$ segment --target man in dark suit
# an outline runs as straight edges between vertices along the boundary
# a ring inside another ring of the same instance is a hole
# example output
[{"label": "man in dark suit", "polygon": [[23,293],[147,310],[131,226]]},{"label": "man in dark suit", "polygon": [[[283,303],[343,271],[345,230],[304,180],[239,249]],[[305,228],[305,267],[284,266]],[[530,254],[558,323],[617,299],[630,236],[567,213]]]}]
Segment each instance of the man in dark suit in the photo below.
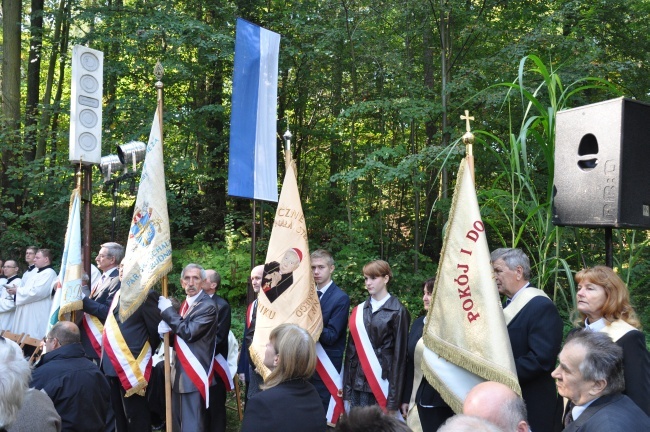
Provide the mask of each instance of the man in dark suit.
[{"label": "man in dark suit", "polygon": [[97,266],[102,272],[101,279],[93,281],[90,295],[83,298],[83,315],[78,323],[81,330],[81,340],[86,356],[98,364],[101,353],[101,335],[110,307],[115,295],[121,287],[118,268],[124,256],[124,248],[120,244],[112,242],[102,244],[96,259]]},{"label": "man in dark suit", "polygon": [[621,393],[626,388],[623,369],[623,353],[621,348],[613,342],[608,335],[600,332],[583,331],[570,334],[559,356],[559,365],[553,372],[559,394],[570,400],[564,418],[565,432],[613,432],[650,431],[650,418],[630,399]]},{"label": "man in dark suit", "polygon": [[178,313],[173,307],[170,300],[161,296],[157,304],[163,319],[158,327],[159,333],[173,332],[174,340],[174,366],[172,370],[172,417],[174,431],[205,432],[207,415],[206,400],[209,396],[209,389],[211,382],[208,375],[213,360],[217,335],[217,307],[214,301],[202,291],[201,287],[206,278],[206,271],[198,264],[188,264],[181,273],[181,283],[187,296]]},{"label": "man in dark suit", "polygon": [[[257,308],[257,297],[262,285],[264,268],[264,265],[258,265],[251,270],[250,277],[251,285],[254,291],[255,299],[248,305],[246,313],[244,333],[240,353],[237,372],[239,376],[240,381],[245,382],[246,386],[246,390],[244,400],[246,401],[248,397],[255,393],[259,392],[259,385],[262,378],[251,367],[248,350],[252,342],[255,326],[255,319]],[[254,392],[250,392],[251,388],[255,386]]]},{"label": "man in dark suit", "polygon": [[[227,363],[228,355],[228,340],[231,324],[231,309],[229,303],[217,294],[220,287],[221,278],[219,273],[209,268],[206,272],[206,279],[203,284],[202,288],[205,293],[211,297],[218,309],[217,318],[217,334],[216,341],[215,358],[220,355],[223,360]],[[221,378],[221,374],[215,373],[216,383],[210,387],[210,405],[208,411],[208,418],[206,430],[214,432],[225,432],[226,428],[226,401],[227,387],[231,385],[224,382]],[[218,361],[214,366],[215,368],[220,367]]]},{"label": "man in dark suit", "polygon": [[[160,313],[157,306],[159,294],[150,290],[144,302],[132,315],[122,322],[119,316],[119,298],[113,310],[109,312],[104,328],[103,349],[101,367],[109,382],[111,390],[111,405],[115,414],[115,425],[117,432],[136,432],[147,431],[151,429],[150,413],[145,395],[145,391],[149,376],[151,360],[142,370],[129,370],[128,365],[131,360],[137,365],[136,359],[152,354],[159,341],[157,328],[160,321]],[[118,337],[122,339],[124,344],[114,342]],[[119,348],[124,346],[129,349],[125,352]],[[131,381],[123,371],[128,371]],[[117,369],[121,371],[118,375]]]},{"label": "man in dark suit", "polygon": [[[311,253],[311,268],[320,302],[323,319],[323,330],[318,341],[336,370],[341,372],[343,357],[346,345],[346,340],[350,303],[350,297],[332,281],[331,275],[335,268],[332,255],[327,250],[319,249]],[[326,413],[332,396],[318,373],[315,373],[311,381],[321,397]]]},{"label": "man in dark suit", "polygon": [[491,258],[499,293],[507,297],[504,313],[522,395],[527,407],[530,428],[534,431],[553,431],[560,425],[562,410],[562,401],[557,395],[551,373],[555,366],[556,359],[561,347],[563,323],[554,304],[543,291],[530,286],[529,282],[531,273],[529,259],[520,249],[502,248],[491,252]]}]

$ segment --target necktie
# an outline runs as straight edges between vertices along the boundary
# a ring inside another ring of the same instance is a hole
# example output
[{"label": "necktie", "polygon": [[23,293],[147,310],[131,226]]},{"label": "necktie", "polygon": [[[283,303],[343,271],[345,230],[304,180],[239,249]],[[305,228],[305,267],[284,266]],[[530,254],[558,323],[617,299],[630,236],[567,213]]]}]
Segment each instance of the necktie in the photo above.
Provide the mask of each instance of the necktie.
[{"label": "necktie", "polygon": [[574,406],[573,402],[568,402],[566,407],[567,411],[563,422],[565,428],[567,428],[570,423],[574,421],[572,414],[572,410]]},{"label": "necktie", "polygon": [[188,305],[186,301],[184,301],[181,307],[180,313],[181,317],[183,317],[184,318],[186,313],[188,309]]},{"label": "necktie", "polygon": [[513,301],[509,298],[508,298],[505,303],[505,304],[504,308],[508,307],[508,305]]},{"label": "necktie", "polygon": [[317,294],[320,301],[321,298],[323,293],[319,290],[317,290]]}]

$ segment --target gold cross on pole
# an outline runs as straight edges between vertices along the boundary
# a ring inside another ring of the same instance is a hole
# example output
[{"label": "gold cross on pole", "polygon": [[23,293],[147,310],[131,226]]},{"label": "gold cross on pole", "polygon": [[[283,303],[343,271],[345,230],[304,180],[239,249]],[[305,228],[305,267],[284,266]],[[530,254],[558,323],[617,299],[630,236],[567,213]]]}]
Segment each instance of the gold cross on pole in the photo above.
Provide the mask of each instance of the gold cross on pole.
[{"label": "gold cross on pole", "polygon": [[471,131],[470,124],[470,120],[475,120],[475,119],[472,115],[470,118],[468,110],[465,110],[465,115],[462,115],[460,116],[461,120],[466,120],[466,131],[469,132]]}]

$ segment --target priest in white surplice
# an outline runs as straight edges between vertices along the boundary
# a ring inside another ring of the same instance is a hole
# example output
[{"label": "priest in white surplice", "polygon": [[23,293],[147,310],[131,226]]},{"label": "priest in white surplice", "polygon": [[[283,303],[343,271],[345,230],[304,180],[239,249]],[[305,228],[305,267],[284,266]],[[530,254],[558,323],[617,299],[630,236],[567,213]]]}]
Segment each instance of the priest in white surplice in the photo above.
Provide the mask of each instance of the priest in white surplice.
[{"label": "priest in white surplice", "polygon": [[19,268],[15,260],[6,260],[3,266],[4,276],[0,278],[0,330],[7,330],[11,329],[14,321],[15,302],[14,298],[16,289],[21,284],[21,280],[18,276]]},{"label": "priest in white surplice", "polygon": [[25,281],[16,291],[16,307],[13,330],[14,333],[24,333],[28,334],[32,337],[40,339],[45,336],[52,302],[52,287],[57,275],[51,266],[52,258],[50,250],[46,249],[39,249],[36,254],[34,260],[34,264],[38,270]]}]

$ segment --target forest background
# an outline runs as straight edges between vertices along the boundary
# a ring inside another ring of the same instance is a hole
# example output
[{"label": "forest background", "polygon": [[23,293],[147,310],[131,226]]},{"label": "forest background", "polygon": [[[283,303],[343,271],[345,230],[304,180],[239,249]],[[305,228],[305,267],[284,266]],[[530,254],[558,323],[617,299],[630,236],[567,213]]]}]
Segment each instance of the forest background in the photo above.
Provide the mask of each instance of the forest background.
[{"label": "forest background", "polygon": [[[52,249],[60,260],[70,193],[74,186],[74,167],[68,162],[70,59],[75,43],[104,51],[103,155],[116,154],[116,146],[133,140],[147,141],[156,103],[153,69],[159,59],[165,69],[164,149],[174,268],[169,278],[172,291],[180,294],[179,275],[183,265],[193,261],[221,272],[221,294],[234,306],[234,328],[240,334],[251,260],[252,201],[226,196],[235,19],[241,17],[281,34],[278,101],[278,161],[283,160],[281,134],[289,127],[311,249],[331,249],[336,259],[335,281],[351,295],[353,305],[365,297],[361,266],[377,257],[390,261],[395,275],[390,287],[416,317],[421,311],[421,283],[435,274],[456,171],[466,148],[459,140],[466,128],[460,116],[467,109],[474,118],[476,185],[490,247],[521,247],[532,259],[534,282],[555,300],[569,329],[576,296],[572,275],[581,267],[605,263],[604,230],[554,226],[551,222],[556,111],[623,96],[647,102],[650,98],[650,1],[644,0],[545,1],[541,0],[390,1],[386,0],[226,1],[160,0],[2,0],[2,91],[0,201],[0,257],[23,261],[24,248],[31,244]],[[647,329],[650,322],[648,231],[614,230],[614,265],[632,292],[633,303]],[[92,204],[92,256],[111,236],[112,192],[94,168]],[[115,241],[126,243],[137,181],[119,184]],[[272,203],[258,203],[256,253],[258,264],[264,260],[275,209]],[[285,167],[279,162],[279,180]]]}]

